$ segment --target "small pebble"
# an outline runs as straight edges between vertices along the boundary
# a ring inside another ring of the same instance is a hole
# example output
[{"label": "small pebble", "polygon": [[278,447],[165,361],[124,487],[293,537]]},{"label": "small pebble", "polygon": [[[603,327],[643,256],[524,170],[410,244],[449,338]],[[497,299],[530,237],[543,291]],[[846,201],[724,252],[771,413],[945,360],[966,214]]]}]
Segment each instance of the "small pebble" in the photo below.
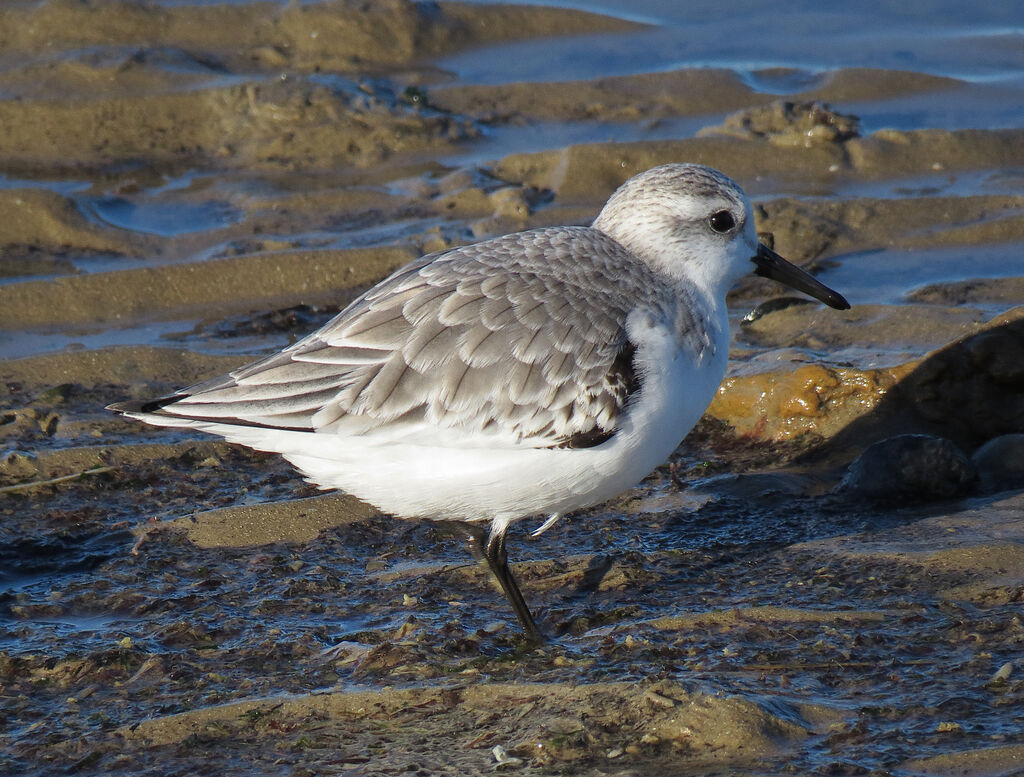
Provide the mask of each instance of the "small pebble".
[{"label": "small pebble", "polygon": [[1005,662],[989,680],[986,684],[998,684],[1006,682],[1009,678],[1013,669],[1013,662]]},{"label": "small pebble", "polygon": [[496,762],[493,768],[496,770],[509,769],[519,767],[524,763],[522,759],[509,755],[506,749],[502,745],[497,745],[492,749],[492,753]]}]

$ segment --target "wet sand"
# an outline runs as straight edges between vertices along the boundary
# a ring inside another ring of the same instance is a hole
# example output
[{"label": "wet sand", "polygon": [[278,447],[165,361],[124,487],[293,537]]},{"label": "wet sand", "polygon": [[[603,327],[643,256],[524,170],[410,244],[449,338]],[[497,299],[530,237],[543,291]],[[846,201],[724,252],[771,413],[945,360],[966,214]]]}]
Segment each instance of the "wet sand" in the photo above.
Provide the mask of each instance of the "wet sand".
[{"label": "wet sand", "polygon": [[[533,774],[1014,774],[1022,762],[1024,535],[1024,247],[1024,127],[865,129],[843,106],[938,99],[973,87],[960,79],[904,70],[840,69],[802,79],[800,89],[759,90],[731,69],[707,68],[534,84],[467,84],[432,64],[438,57],[512,40],[642,30],[644,25],[565,9],[389,2],[353,3],[141,6],[116,2],[12,4],[0,14],[0,452],[0,772],[16,774],[483,774],[499,768]],[[735,328],[730,373],[704,419],[665,466],[622,498],[565,520],[535,540],[517,527],[509,544],[525,594],[554,640],[540,649],[524,645],[507,605],[456,539],[429,525],[395,521],[344,495],[318,493],[278,458],[119,419],[101,409],[112,400],[156,395],[244,364],[314,329],[365,288],[418,254],[523,228],[589,221],[617,184],[653,164],[682,160],[708,163],[737,178],[756,199],[758,224],[780,251],[852,297],[852,311],[828,311],[751,277],[730,296]],[[500,146],[521,127],[591,124],[611,137],[684,119],[700,125],[693,133],[520,151]],[[492,162],[451,163],[486,142],[499,149]],[[787,83],[794,74],[782,68],[760,74],[765,82]],[[895,477],[857,480],[879,468]]]}]

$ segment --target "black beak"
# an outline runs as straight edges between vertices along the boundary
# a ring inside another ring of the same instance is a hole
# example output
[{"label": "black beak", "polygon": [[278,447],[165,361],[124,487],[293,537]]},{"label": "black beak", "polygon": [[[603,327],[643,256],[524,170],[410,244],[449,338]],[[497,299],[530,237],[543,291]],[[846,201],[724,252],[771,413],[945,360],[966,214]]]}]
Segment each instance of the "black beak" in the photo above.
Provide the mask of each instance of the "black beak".
[{"label": "black beak", "polygon": [[817,299],[830,307],[840,310],[850,309],[850,305],[842,295],[824,285],[809,274],[786,260],[774,251],[759,243],[756,255],[750,258],[756,265],[755,274],[780,282]]}]

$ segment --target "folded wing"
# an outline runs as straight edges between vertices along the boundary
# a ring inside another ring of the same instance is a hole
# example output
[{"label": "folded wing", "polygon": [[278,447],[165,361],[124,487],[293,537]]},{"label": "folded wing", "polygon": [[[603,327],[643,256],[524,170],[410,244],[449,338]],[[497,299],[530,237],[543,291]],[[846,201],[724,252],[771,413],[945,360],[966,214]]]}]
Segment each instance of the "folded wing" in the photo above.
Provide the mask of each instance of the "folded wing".
[{"label": "folded wing", "polygon": [[407,442],[425,434],[435,443],[448,435],[459,444],[524,445],[535,447],[584,447],[601,443],[614,433],[617,420],[638,386],[625,320],[637,303],[661,310],[663,304],[654,290],[662,287],[616,243],[594,229],[561,227],[517,234],[419,259],[371,289],[321,329],[276,355],[159,400],[112,406],[120,412],[246,426],[375,437]]}]

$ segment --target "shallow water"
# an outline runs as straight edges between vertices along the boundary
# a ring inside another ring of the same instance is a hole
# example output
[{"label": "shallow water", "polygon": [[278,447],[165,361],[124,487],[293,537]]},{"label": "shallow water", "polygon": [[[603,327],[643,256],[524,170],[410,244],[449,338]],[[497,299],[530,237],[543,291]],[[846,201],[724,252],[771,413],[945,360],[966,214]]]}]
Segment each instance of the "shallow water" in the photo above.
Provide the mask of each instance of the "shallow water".
[{"label": "shallow water", "polygon": [[[486,2],[463,9],[377,2],[383,22],[346,27],[350,7],[239,2],[160,2],[164,16],[119,4],[8,4],[0,13],[0,497],[0,773],[154,774],[491,773],[494,745],[503,745],[529,773],[1011,774],[1024,756],[1021,602],[1024,513],[1020,492],[984,493],[975,483],[956,500],[874,504],[836,487],[849,461],[872,443],[902,431],[943,435],[969,454],[992,437],[1023,430],[1024,296],[1024,10],[1011,3],[802,3],[764,14],[743,3],[555,3],[555,8],[605,12],[633,24],[519,7],[514,17]],[[296,340],[390,270],[420,253],[523,228],[589,221],[618,182],[641,168],[683,158],[720,166],[752,193],[776,247],[851,298],[848,315],[786,302],[761,305],[777,288],[744,281],[729,302],[735,326],[730,377],[705,419],[666,466],[621,499],[561,522],[535,540],[517,525],[509,543],[527,597],[554,641],[540,650],[523,646],[508,608],[454,537],[316,492],[277,458],[113,418],[101,408],[117,398],[151,396],[217,374]],[[777,99],[829,102],[837,113],[859,115],[858,137],[824,136],[765,107]]]},{"label": "shallow water", "polygon": [[[823,271],[818,277],[829,286],[842,289],[850,304],[897,304],[904,301],[910,293],[928,284],[947,283],[969,278],[1003,278],[1021,262],[1021,246],[1012,244],[971,247],[969,255],[965,255],[964,247],[919,249],[879,250],[845,255],[841,264]],[[996,303],[993,313],[1004,309],[1004,303]]]},{"label": "shallow water", "polygon": [[785,67],[815,73],[846,67],[872,67],[915,71],[974,81],[1016,81],[1020,87],[1020,40],[1024,30],[1024,17],[1018,7],[988,3],[970,5],[939,0],[899,3],[883,0],[853,5],[836,2],[800,2],[765,13],[752,13],[747,2],[691,2],[683,4],[662,0],[634,2],[565,3],[560,6],[601,12],[651,25],[651,29],[638,34],[596,36],[538,43],[530,42],[484,51],[471,52],[440,60],[440,67],[457,73],[462,82],[499,83],[516,80],[572,80],[691,67],[723,67],[745,72]]}]

